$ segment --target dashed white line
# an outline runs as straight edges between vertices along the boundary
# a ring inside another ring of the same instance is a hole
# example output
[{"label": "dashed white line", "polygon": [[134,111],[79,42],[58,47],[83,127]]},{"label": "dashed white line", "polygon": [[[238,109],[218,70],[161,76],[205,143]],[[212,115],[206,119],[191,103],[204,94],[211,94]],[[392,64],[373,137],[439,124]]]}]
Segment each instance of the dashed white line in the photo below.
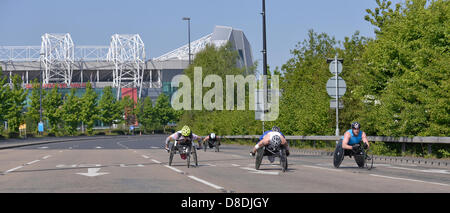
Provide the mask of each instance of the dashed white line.
[{"label": "dashed white line", "polygon": [[17,167],[6,171],[3,173],[8,173],[19,169],[23,168],[23,166],[19,166]]},{"label": "dashed white line", "polygon": [[147,159],[149,158],[149,157],[145,155],[140,155],[143,157]]},{"label": "dashed white line", "polygon": [[26,163],[26,165],[30,165],[34,163],[41,161],[39,160],[36,160]]},{"label": "dashed white line", "polygon": [[239,167],[241,165],[235,164],[231,164],[232,166]]},{"label": "dashed white line", "polygon": [[162,163],[154,159],[151,160],[154,162],[159,164]]},{"label": "dashed white line", "polygon": [[187,176],[190,178],[194,180],[209,186],[219,190],[223,190],[224,188],[220,186],[216,185],[201,179],[194,176]]},{"label": "dashed white line", "polygon": [[176,172],[180,173],[184,173],[184,172],[171,166],[165,165],[164,166]]},{"label": "dashed white line", "polygon": [[46,155],[48,156],[45,156],[41,159],[46,159],[52,156],[50,155]]},{"label": "dashed white line", "polygon": [[314,168],[328,170],[330,171],[341,172],[341,170],[333,169],[326,168],[322,167],[312,166],[306,165],[302,165],[305,167]]},{"label": "dashed white line", "polygon": [[450,186],[450,185],[441,183],[431,182],[424,181],[412,179],[402,178],[394,177],[379,175],[373,174],[369,174],[372,176],[386,178],[400,180],[404,180],[417,182],[426,183],[440,185],[446,186]]},{"label": "dashed white line", "polygon": [[406,170],[421,172],[430,173],[449,174],[450,174],[450,172],[447,170],[431,169],[426,170],[416,169],[401,167],[389,166],[391,167],[387,167],[390,168]]},{"label": "dashed white line", "polygon": [[152,146],[151,148],[154,149],[159,149],[159,147]]}]

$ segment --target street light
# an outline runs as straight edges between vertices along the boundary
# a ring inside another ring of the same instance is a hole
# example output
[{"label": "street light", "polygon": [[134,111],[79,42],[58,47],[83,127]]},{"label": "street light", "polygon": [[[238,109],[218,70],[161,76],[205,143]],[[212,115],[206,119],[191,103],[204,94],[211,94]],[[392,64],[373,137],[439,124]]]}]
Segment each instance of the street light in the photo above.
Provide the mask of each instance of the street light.
[{"label": "street light", "polygon": [[42,51],[40,54],[40,64],[39,62],[40,66],[40,121],[38,125],[38,131],[41,133],[43,133],[43,129],[42,114],[42,91],[43,93],[42,86],[43,86],[42,83],[43,80],[42,75],[42,65],[41,67],[42,58],[44,54]]},{"label": "street light", "polygon": [[189,64],[191,64],[191,51],[190,42],[191,44],[190,39],[190,17],[183,17],[182,20],[187,20],[188,22],[188,39],[189,55]]}]

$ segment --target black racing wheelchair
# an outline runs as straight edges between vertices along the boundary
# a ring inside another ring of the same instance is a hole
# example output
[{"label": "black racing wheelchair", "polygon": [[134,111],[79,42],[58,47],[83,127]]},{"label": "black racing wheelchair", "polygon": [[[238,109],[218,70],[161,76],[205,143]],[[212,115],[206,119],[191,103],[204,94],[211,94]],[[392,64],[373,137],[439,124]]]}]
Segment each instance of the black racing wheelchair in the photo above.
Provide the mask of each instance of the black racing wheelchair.
[{"label": "black racing wheelchair", "polygon": [[187,166],[189,169],[190,165],[190,160],[192,155],[194,162],[194,163],[197,168],[198,165],[196,148],[193,146],[193,142],[189,140],[186,141],[178,140],[171,146],[170,150],[169,159],[169,166],[173,165],[172,164],[173,157],[177,152],[181,155],[180,156],[182,159],[187,161]]},{"label": "black racing wheelchair", "polygon": [[288,163],[287,159],[286,148],[283,146],[280,145],[274,149],[271,149],[266,146],[263,147],[258,149],[256,153],[256,156],[255,169],[259,170],[262,160],[264,156],[270,156],[279,157],[280,159],[280,163],[283,172],[287,171],[288,167]]},{"label": "black racing wheelchair", "polygon": [[369,148],[363,142],[356,144],[352,145],[354,149],[350,150],[347,150],[342,148],[342,140],[340,140],[336,146],[335,150],[333,154],[333,163],[335,168],[339,168],[340,164],[341,164],[344,158],[344,156],[349,156],[350,158],[354,157],[355,161],[357,164],[359,168],[365,168],[369,170],[373,169],[373,155]]},{"label": "black racing wheelchair", "polygon": [[219,152],[219,150],[220,142],[218,140],[212,141],[213,140],[208,140],[204,142],[203,143],[204,151],[206,152],[208,145],[210,149],[211,147],[211,149],[214,148],[215,152]]}]

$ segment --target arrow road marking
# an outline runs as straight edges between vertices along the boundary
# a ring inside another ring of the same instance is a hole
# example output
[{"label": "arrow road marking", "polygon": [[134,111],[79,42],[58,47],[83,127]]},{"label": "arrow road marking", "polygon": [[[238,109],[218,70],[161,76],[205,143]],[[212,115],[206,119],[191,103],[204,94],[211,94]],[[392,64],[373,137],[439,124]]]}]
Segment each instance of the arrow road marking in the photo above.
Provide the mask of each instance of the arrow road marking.
[{"label": "arrow road marking", "polygon": [[261,174],[266,174],[275,175],[279,175],[279,172],[269,172],[265,171],[257,170],[253,168],[245,167],[239,167],[242,169],[248,170],[252,172],[250,173]]},{"label": "arrow road marking", "polygon": [[99,173],[97,172],[102,168],[88,168],[88,172],[86,173],[75,173],[77,174],[86,176],[91,177],[99,176],[101,175],[110,174],[108,173],[103,172]]}]

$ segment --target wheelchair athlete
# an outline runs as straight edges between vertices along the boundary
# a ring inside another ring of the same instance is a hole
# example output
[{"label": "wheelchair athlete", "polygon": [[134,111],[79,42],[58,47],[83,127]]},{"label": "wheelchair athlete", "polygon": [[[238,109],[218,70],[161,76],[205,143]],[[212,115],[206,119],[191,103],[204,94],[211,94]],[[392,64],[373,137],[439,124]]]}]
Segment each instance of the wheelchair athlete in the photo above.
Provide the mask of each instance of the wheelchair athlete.
[{"label": "wheelchair athlete", "polygon": [[[362,148],[368,149],[370,145],[365,133],[365,132],[359,130],[361,125],[357,122],[353,122],[351,125],[351,129],[347,130],[344,135],[339,141],[336,148],[334,155],[334,165],[337,169],[346,155],[351,157],[355,155],[362,154],[361,152]],[[361,141],[363,141],[363,147],[360,146]],[[363,166],[357,162],[359,167]]]}]

